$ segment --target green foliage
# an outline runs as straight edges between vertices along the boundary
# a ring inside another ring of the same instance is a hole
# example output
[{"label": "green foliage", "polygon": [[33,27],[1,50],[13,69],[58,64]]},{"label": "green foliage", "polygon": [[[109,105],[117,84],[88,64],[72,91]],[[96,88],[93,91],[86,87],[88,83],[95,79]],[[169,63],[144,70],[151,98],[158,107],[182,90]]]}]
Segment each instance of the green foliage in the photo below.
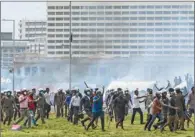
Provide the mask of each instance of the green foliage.
[{"label": "green foliage", "polygon": [[40,122],[38,127],[33,127],[30,129],[23,129],[20,131],[11,131],[9,126],[2,126],[3,130],[2,131],[2,137],[193,137],[194,130],[192,124],[189,126],[191,127],[186,130],[188,131],[179,131],[176,133],[171,133],[167,126],[166,131],[162,132],[161,134],[159,130],[149,132],[143,130],[144,125],[140,125],[139,122],[139,116],[136,116],[136,120],[132,126],[130,123],[130,116],[126,117],[126,119],[124,125],[125,130],[120,129],[120,126],[117,130],[115,127],[115,122],[111,122],[110,127],[109,129],[108,126],[108,119],[109,118],[105,117],[105,130],[107,131],[103,132],[102,133],[101,128],[100,119],[98,122],[98,126],[95,130],[89,129],[89,131],[85,131],[83,127],[82,127],[80,123],[77,127],[71,123],[67,122],[67,120],[63,118],[56,119],[53,115],[52,118],[48,120],[47,120],[45,125],[42,125]]}]

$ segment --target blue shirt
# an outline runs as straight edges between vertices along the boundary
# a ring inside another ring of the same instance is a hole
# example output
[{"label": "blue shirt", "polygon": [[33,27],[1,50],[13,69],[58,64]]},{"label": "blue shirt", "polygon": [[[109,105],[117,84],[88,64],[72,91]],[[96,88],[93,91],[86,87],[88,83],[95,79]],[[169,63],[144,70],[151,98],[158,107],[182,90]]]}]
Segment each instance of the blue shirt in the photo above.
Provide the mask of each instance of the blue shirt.
[{"label": "blue shirt", "polygon": [[92,112],[101,112],[102,110],[103,101],[101,97],[98,101],[94,102],[96,100],[100,97],[96,96],[95,96],[94,95],[93,100]]},{"label": "blue shirt", "polygon": [[68,104],[69,105],[71,100],[71,96],[67,96],[66,99],[66,104]]}]

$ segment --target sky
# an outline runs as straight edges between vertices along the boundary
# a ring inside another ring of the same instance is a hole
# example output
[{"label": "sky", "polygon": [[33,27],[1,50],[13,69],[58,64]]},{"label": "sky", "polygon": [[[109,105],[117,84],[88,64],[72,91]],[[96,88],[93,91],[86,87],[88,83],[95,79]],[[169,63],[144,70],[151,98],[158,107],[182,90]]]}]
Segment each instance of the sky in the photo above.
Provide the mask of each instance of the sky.
[{"label": "sky", "polygon": [[[1,19],[10,19],[15,20],[15,28],[16,40],[18,37],[18,31],[19,25],[18,27],[19,20],[25,19],[32,20],[46,20],[47,16],[46,7],[46,2],[2,2],[1,5]],[[13,26],[12,22],[2,21],[1,24],[1,31],[4,32],[13,32]]]}]

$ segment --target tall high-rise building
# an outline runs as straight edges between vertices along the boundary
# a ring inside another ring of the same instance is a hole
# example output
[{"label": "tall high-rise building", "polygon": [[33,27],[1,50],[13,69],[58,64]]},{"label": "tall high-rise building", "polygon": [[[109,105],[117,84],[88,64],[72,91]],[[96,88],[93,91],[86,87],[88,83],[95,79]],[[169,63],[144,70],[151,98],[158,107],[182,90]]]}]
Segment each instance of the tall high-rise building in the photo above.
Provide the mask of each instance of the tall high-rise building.
[{"label": "tall high-rise building", "polygon": [[[72,2],[71,9],[71,16],[70,13],[70,9],[69,2],[47,2],[47,55],[51,57],[69,57],[69,50],[70,24],[71,26],[71,33],[73,34],[72,49],[72,57],[86,57],[97,54],[103,54],[113,56],[125,57],[136,56],[194,56],[194,9],[193,3],[189,2],[139,2]],[[71,24],[69,23],[71,18]]]},{"label": "tall high-rise building", "polygon": [[23,19],[25,20],[20,20],[19,25],[19,39],[24,40],[28,40],[30,41],[29,45],[30,47],[30,51],[34,53],[38,53],[43,54],[45,53],[46,41],[46,27],[47,25],[46,20],[27,20]]}]

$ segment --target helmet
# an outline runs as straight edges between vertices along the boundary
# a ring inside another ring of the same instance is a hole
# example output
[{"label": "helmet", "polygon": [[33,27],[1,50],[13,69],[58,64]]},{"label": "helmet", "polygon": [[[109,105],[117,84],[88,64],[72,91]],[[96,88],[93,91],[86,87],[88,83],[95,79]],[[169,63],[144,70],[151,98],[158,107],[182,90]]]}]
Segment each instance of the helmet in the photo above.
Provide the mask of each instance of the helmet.
[{"label": "helmet", "polygon": [[173,88],[169,88],[169,92],[174,92],[174,89]]}]

